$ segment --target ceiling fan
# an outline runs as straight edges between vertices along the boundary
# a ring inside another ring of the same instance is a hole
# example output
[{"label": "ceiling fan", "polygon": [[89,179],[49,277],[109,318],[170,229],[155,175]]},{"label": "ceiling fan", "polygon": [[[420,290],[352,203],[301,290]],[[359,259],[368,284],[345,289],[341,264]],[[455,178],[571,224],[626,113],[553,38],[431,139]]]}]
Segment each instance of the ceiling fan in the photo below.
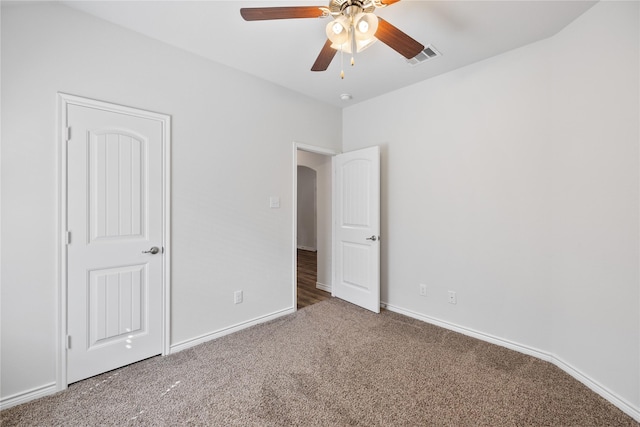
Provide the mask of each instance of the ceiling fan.
[{"label": "ceiling fan", "polygon": [[[329,22],[326,28],[327,40],[310,71],[325,71],[329,66],[335,55],[339,51],[352,54],[351,65],[354,65],[354,54],[363,50],[377,40],[379,40],[408,59],[413,58],[424,50],[424,46],[388,22],[372,13],[378,8],[386,7],[401,0],[330,0],[328,7],[322,6],[262,7],[240,9],[241,16],[247,21],[305,18],[322,18],[331,16],[334,20]],[[340,76],[344,79],[344,71]]]}]

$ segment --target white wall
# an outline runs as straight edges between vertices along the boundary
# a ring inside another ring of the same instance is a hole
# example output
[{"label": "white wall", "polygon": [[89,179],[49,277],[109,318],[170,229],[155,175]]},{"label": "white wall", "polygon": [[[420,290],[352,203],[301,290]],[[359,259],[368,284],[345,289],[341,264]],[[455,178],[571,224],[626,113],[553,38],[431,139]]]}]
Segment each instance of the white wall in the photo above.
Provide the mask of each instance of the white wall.
[{"label": "white wall", "polygon": [[[1,395],[4,400],[35,389],[45,388],[55,383],[55,363],[57,268],[57,196],[56,93],[60,91],[172,115],[172,300],[171,339],[172,346],[272,313],[294,308],[293,293],[292,145],[294,140],[338,150],[341,144],[341,111],[240,72],[184,52],[52,2],[8,5],[2,2],[2,184]],[[234,290],[244,289],[244,303],[234,306],[232,295]],[[281,209],[269,209],[269,196],[281,197]],[[318,129],[317,121],[337,124]]]},{"label": "white wall", "polygon": [[[553,143],[549,150],[550,202],[553,209],[551,225],[551,266],[553,313],[552,350],[564,360],[635,405],[640,415],[640,303],[639,228],[640,84],[640,2],[603,2],[556,37],[553,46],[550,114],[555,118],[552,123]],[[596,50],[598,54],[595,62],[590,57]]]},{"label": "white wall", "polygon": [[298,165],[304,165],[316,171],[317,213],[317,282],[326,290],[330,290],[332,285],[332,267],[331,258],[332,254],[331,250],[332,246],[332,228],[331,224],[332,218],[332,175],[331,156],[300,150],[297,151],[298,161]]},{"label": "white wall", "polygon": [[[551,359],[640,420],[639,183],[639,2],[601,2],[553,37],[343,110],[343,151],[378,144],[382,145],[383,214],[382,239],[382,299],[393,309],[431,321],[438,321]],[[356,118],[378,115],[385,110],[384,118],[361,126]],[[447,290],[457,291],[458,304],[447,304]],[[428,284],[427,298],[418,295],[418,283]]]},{"label": "white wall", "polygon": [[316,241],[317,226],[316,213],[316,171],[306,166],[297,166],[297,247],[302,249],[314,251],[317,250]]},{"label": "white wall", "polygon": [[[174,345],[292,306],[292,140],[339,150],[342,137],[345,151],[381,143],[383,152],[383,301],[408,313],[441,320],[554,356],[640,414],[640,310],[638,250],[638,72],[638,2],[601,2],[554,37],[347,109],[342,114],[336,109],[53,3],[2,5],[2,148],[1,395],[3,399],[55,382],[57,203],[56,91],[60,91],[170,114],[173,118],[173,210],[172,341]],[[386,111],[385,119],[357,127],[355,117]],[[232,291],[243,288],[246,302],[233,306]],[[317,128],[318,119],[333,123],[345,122],[342,136],[338,126]],[[446,290],[458,291],[458,305],[446,304]],[[268,197],[281,196],[281,209],[268,209]],[[418,297],[418,284],[428,284],[428,297]],[[256,185],[254,170],[263,177]]]}]

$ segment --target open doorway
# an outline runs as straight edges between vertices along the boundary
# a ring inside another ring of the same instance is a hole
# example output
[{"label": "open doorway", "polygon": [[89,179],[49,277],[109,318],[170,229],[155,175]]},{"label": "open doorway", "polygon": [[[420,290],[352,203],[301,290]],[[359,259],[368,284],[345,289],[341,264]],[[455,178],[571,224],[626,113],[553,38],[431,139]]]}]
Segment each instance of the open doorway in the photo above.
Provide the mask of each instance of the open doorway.
[{"label": "open doorway", "polygon": [[311,147],[302,148],[297,144],[295,169],[296,179],[296,231],[294,252],[296,256],[296,306],[300,309],[324,300],[331,297],[332,267],[331,263],[332,239],[332,209],[331,205],[332,193],[332,157],[333,153]]},{"label": "open doorway", "polygon": [[294,143],[293,170],[294,179],[293,204],[294,229],[293,236],[293,301],[298,303],[297,292],[298,233],[297,229],[298,201],[298,166],[306,166],[316,171],[316,261],[316,289],[331,292],[331,296],[339,298],[377,313],[380,311],[380,147],[374,146],[340,154],[326,149]]}]

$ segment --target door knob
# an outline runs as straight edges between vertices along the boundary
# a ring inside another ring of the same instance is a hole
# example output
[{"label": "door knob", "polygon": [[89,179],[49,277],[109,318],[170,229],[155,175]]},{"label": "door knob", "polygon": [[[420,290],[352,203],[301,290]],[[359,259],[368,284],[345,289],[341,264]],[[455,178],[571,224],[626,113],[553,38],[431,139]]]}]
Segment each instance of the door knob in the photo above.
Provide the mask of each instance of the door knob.
[{"label": "door knob", "polygon": [[145,251],[142,251],[142,253],[158,254],[156,253],[160,252],[160,250],[159,248],[154,246],[155,247],[151,247],[149,250]]},{"label": "door knob", "polygon": [[371,235],[373,236],[366,238],[366,240],[370,240],[375,241],[377,240],[377,237],[375,235]]}]

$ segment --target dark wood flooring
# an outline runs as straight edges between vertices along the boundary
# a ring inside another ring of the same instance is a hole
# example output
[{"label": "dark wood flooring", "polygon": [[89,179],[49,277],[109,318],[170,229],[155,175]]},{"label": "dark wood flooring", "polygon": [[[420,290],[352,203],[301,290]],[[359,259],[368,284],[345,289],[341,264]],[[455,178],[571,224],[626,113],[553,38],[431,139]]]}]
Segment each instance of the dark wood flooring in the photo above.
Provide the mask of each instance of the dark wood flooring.
[{"label": "dark wood flooring", "polygon": [[297,308],[300,309],[332,297],[330,293],[316,288],[317,276],[317,253],[315,252],[298,249],[297,252]]}]

